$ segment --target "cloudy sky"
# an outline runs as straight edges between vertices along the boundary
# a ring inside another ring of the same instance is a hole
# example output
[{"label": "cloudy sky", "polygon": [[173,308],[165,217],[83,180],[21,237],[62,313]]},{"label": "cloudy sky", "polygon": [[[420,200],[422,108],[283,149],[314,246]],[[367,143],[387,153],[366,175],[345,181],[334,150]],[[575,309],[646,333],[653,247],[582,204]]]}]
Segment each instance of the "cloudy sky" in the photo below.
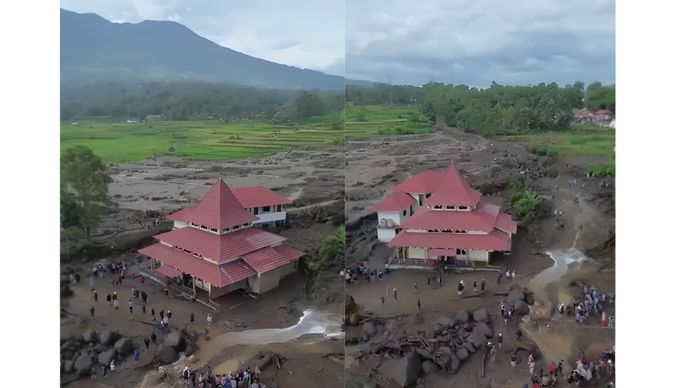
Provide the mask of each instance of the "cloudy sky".
[{"label": "cloudy sky", "polygon": [[554,81],[560,84],[582,81],[586,83],[597,80],[607,83],[615,81],[615,0],[348,0],[346,10],[346,71],[348,78],[386,82],[390,78],[393,83],[422,84],[430,81],[462,83],[474,86],[487,86],[493,81],[506,84],[525,84]]},{"label": "cloudy sky", "polygon": [[61,7],[79,13],[93,12],[111,21],[122,22],[138,22],[145,19],[156,20],[174,20],[185,25],[198,34],[223,46],[257,57],[275,62],[323,71],[332,74],[344,75],[345,39],[345,2],[341,0],[135,0],[61,0]]}]

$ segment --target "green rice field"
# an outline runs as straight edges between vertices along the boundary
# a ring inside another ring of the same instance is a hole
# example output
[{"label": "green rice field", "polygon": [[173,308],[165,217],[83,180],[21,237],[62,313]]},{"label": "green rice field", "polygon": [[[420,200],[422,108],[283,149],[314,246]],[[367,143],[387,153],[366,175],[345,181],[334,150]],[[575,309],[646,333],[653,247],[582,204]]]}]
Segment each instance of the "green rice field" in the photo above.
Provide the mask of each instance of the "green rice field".
[{"label": "green rice field", "polygon": [[366,105],[364,106],[348,106],[345,110],[345,131],[347,139],[362,139],[375,136],[388,135],[397,135],[426,133],[431,132],[433,124],[422,114],[417,106],[385,105]]},{"label": "green rice field", "polygon": [[146,123],[117,123],[97,122],[61,123],[61,151],[76,145],[83,145],[90,148],[106,163],[122,163],[139,161],[154,155],[171,155],[184,157],[194,160],[226,160],[259,158],[273,153],[297,149],[307,150],[331,147],[344,144],[344,132],[342,127],[331,123],[326,117],[323,121],[302,125],[276,125],[255,121],[228,123],[216,121],[162,121]]},{"label": "green rice field", "polygon": [[615,144],[615,130],[606,128],[597,130],[577,130],[561,132],[548,132],[503,136],[499,137],[500,140],[520,143],[526,146],[535,148],[542,152],[557,155],[592,156],[613,157]]}]

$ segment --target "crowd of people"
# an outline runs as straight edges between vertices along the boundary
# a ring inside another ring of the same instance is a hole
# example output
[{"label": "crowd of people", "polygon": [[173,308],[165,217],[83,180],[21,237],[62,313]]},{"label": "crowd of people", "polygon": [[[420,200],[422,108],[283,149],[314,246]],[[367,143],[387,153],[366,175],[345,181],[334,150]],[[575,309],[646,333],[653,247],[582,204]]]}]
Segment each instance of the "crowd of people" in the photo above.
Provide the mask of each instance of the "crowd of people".
[{"label": "crowd of people", "polygon": [[592,316],[600,316],[599,325],[603,327],[614,327],[614,314],[606,310],[613,307],[615,294],[611,293],[601,292],[596,287],[585,284],[583,287],[583,295],[575,298],[572,305],[567,306],[563,303],[559,304],[557,309],[560,314],[569,316],[574,313],[575,321],[579,324],[583,324]]},{"label": "crowd of people", "polygon": [[344,277],[345,280],[348,285],[355,283],[355,284],[360,280],[364,280],[371,282],[377,279],[382,280],[385,275],[389,275],[390,271],[387,265],[388,264],[384,265],[384,270],[369,268],[368,264],[365,262],[360,262],[340,272],[340,276]]},{"label": "crowd of people", "polygon": [[260,370],[257,368],[253,370],[246,368],[231,373],[223,374],[214,374],[209,366],[196,369],[191,369],[187,366],[183,371],[181,377],[186,387],[203,388],[266,388],[265,384],[261,383],[260,376]]}]

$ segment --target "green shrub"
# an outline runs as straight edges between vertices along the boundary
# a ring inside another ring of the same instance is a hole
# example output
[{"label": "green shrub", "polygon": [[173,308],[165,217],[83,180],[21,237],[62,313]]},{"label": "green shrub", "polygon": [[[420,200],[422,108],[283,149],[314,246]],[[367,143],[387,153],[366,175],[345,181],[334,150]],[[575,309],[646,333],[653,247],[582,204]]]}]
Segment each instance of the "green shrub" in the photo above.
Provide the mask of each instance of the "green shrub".
[{"label": "green shrub", "polygon": [[597,164],[595,165],[589,165],[585,167],[585,172],[588,176],[593,177],[611,177],[615,176],[615,164]]},{"label": "green shrub", "polygon": [[532,220],[537,214],[539,207],[544,199],[534,191],[526,187],[522,181],[518,179],[514,179],[510,185],[510,192],[508,206],[512,214],[513,214],[519,218],[520,222],[526,222]]}]

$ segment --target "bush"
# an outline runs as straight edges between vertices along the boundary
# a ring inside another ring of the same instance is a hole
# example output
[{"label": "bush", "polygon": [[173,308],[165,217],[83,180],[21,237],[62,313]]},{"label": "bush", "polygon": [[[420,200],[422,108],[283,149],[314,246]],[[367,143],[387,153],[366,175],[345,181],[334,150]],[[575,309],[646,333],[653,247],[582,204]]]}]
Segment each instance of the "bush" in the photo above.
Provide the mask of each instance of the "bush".
[{"label": "bush", "polygon": [[596,165],[589,165],[585,167],[585,173],[590,177],[611,177],[615,176],[615,164],[598,164]]},{"label": "bush", "polygon": [[513,214],[517,216],[521,222],[526,222],[532,220],[537,214],[539,207],[544,199],[534,191],[526,187],[522,181],[518,179],[514,179],[510,185],[509,208]]},{"label": "bush", "polygon": [[324,239],[313,260],[309,262],[309,268],[313,271],[318,272],[336,265],[340,267],[344,266],[345,244],[345,233],[344,226],[341,225],[336,233]]}]

